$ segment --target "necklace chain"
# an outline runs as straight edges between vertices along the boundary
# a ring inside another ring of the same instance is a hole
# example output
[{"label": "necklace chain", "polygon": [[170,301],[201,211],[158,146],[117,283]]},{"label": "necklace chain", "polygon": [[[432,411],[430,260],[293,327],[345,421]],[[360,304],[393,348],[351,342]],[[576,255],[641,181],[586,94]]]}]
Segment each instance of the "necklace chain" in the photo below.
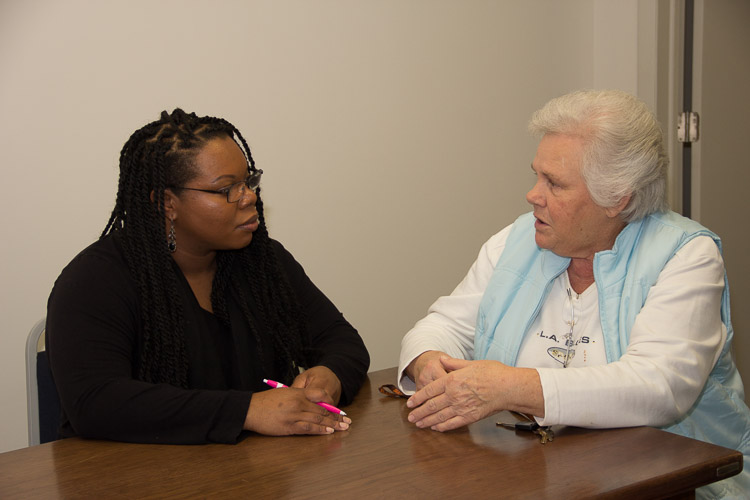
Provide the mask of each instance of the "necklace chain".
[{"label": "necklace chain", "polygon": [[563,368],[567,368],[575,354],[575,341],[573,338],[573,333],[575,322],[575,314],[571,288],[567,288],[567,294],[570,305],[571,314],[570,321],[565,321],[570,327],[569,332],[564,335],[566,351],[563,364]]}]

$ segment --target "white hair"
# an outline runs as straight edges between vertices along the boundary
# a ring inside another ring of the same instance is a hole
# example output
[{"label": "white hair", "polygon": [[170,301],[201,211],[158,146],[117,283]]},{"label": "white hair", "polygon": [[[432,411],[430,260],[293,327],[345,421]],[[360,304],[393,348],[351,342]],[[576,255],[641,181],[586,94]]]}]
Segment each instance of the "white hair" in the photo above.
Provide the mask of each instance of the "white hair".
[{"label": "white hair", "polygon": [[626,195],[631,197],[620,216],[626,224],[656,212],[667,210],[666,191],[666,176],[669,159],[666,153],[662,131],[653,114],[643,102],[630,94],[617,90],[585,90],[564,95],[551,100],[533,115],[529,123],[529,131],[535,135],[556,134],[580,137],[584,142],[582,161],[582,175],[592,199],[598,205],[605,208],[615,207]]}]

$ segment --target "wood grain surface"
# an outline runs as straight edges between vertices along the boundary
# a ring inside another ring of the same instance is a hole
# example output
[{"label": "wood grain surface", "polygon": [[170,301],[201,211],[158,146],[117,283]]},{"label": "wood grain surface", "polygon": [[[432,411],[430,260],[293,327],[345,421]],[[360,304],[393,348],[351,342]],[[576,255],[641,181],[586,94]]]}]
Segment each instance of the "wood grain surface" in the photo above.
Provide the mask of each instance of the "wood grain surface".
[{"label": "wood grain surface", "polygon": [[443,433],[418,429],[407,421],[406,399],[386,397],[377,391],[381,384],[395,382],[395,368],[373,372],[353,404],[345,409],[354,422],[349,430],[324,436],[268,437],[250,434],[237,445],[208,445],[192,446],[131,444],[73,438],[0,454],[0,498],[432,498],[437,496],[492,498],[640,498],[691,497],[694,488],[741,472],[743,459],[741,453],[647,427],[607,430],[591,430],[567,427],[555,428],[555,441],[542,445],[536,435],[495,426],[495,421],[515,422],[512,416],[504,412],[460,430]]}]

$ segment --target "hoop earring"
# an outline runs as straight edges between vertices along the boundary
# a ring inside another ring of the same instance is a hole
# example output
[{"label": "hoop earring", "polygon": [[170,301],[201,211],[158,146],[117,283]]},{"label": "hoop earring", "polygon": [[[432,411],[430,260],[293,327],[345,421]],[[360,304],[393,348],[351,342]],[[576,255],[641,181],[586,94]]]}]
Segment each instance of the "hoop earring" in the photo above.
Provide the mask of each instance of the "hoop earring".
[{"label": "hoop earring", "polygon": [[177,245],[173,219],[170,219],[170,226],[168,234],[168,238],[167,247],[170,253],[174,253],[176,251]]}]

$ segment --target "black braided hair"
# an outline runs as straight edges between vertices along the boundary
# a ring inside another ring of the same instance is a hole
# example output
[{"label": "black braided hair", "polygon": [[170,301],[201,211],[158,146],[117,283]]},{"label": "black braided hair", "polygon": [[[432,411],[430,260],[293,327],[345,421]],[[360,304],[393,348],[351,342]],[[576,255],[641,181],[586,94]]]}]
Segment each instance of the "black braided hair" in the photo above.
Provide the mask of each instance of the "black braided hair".
[{"label": "black braided hair", "polygon": [[[142,336],[136,375],[139,380],[155,383],[167,383],[180,387],[188,387],[188,361],[183,331],[183,312],[179,298],[178,279],[173,270],[173,260],[166,244],[164,193],[167,186],[183,186],[196,175],[194,159],[206,142],[215,138],[228,136],[239,142],[247,159],[249,172],[257,170],[249,148],[240,132],[226,120],[213,117],[200,117],[177,108],[172,113],[162,112],[161,118],[135,131],[123,147],[120,156],[120,176],[115,206],[100,238],[115,232],[122,235],[123,247],[128,266],[138,285],[142,311]],[[251,244],[240,250],[217,251],[217,270],[213,283],[211,297],[214,313],[224,325],[229,325],[228,298],[232,295],[236,298],[260,348],[258,325],[264,325],[271,330],[276,355],[274,362],[286,384],[291,383],[299,368],[307,365],[303,343],[303,323],[301,309],[281,269],[267,232],[259,188],[256,208],[259,215],[259,228],[255,231]],[[251,300],[255,304],[259,318],[255,319],[248,305]]]}]

